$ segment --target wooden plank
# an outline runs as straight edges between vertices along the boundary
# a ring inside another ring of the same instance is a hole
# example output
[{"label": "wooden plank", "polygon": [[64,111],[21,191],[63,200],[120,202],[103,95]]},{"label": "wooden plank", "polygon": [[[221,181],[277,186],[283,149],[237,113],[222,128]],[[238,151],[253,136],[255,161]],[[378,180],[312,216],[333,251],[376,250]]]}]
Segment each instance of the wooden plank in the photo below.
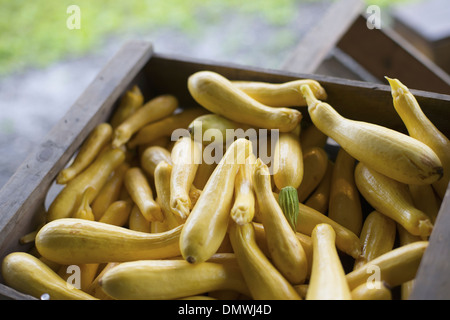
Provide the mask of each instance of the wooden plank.
[{"label": "wooden plank", "polygon": [[[401,34],[412,43],[416,45],[415,41],[419,41],[420,45],[432,50],[434,44],[441,41],[450,41],[450,22],[449,18],[450,12],[450,8],[448,5],[448,0],[427,0],[394,6],[391,11],[393,29],[397,31],[397,26],[404,28]],[[447,63],[449,60],[449,54],[447,51]],[[430,57],[433,57],[433,53],[431,52]]]},{"label": "wooden plank", "polygon": [[438,38],[428,38],[420,32],[420,30],[412,23],[408,23],[405,21],[394,15],[394,19],[392,25],[393,30],[409,42],[423,54],[446,72],[450,74],[450,32],[447,33],[446,37]]},{"label": "wooden plank", "polygon": [[434,229],[430,237],[430,241],[429,246],[425,252],[417,274],[413,290],[409,298],[411,300],[450,300],[450,279],[449,275],[450,267],[450,191],[448,187],[447,191],[441,206],[440,211],[436,220]]},{"label": "wooden plank", "polygon": [[322,61],[321,65],[316,69],[315,73],[320,74],[354,80],[366,81],[374,83],[381,83],[381,81],[376,78],[371,74],[362,66],[347,54],[335,46],[330,53],[329,57]]},{"label": "wooden plank", "polygon": [[414,47],[431,60],[434,61],[434,53],[432,48],[432,44],[418,34],[414,31],[408,26],[395,19],[395,16],[392,25],[393,30],[399,35],[413,45]]},{"label": "wooden plank", "polygon": [[24,294],[17,291],[5,285],[0,283],[0,300],[37,300],[37,299],[29,295]]},{"label": "wooden plank", "polygon": [[112,106],[141,70],[152,54],[152,44],[147,42],[134,41],[124,45],[121,49],[100,72],[66,114],[49,133],[44,140],[23,163],[16,172],[0,191],[0,259],[2,260],[6,253],[14,251],[24,251],[26,247],[19,247],[18,240],[21,236],[33,230],[36,226],[37,209],[42,208],[48,190],[57,174],[66,164],[96,124],[106,120],[109,116]]},{"label": "wooden plank", "polygon": [[373,75],[385,83],[384,76],[395,77],[399,79],[411,88],[432,92],[447,94],[450,92],[450,76],[391,29],[387,28],[368,30],[364,16],[360,16],[336,45],[342,50],[348,54]]},{"label": "wooden plank", "polygon": [[314,73],[321,63],[328,55],[331,50],[352,24],[357,17],[361,13],[364,3],[360,0],[342,0],[335,1],[325,13],[311,29],[301,38],[299,43],[288,58],[284,63],[281,69],[293,72],[310,73]]},{"label": "wooden plank", "polygon": [[391,14],[394,19],[407,25],[428,42],[434,42],[450,38],[450,22],[449,18],[450,12],[450,8],[448,5],[448,0],[427,0],[425,1],[412,1],[412,2],[394,6]]}]

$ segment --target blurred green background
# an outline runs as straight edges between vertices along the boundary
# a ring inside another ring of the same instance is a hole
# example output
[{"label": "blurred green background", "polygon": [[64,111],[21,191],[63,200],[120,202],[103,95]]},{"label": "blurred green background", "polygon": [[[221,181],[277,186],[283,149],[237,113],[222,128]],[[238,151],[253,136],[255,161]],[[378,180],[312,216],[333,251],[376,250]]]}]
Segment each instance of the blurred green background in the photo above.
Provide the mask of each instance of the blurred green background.
[{"label": "blurred green background", "polygon": [[[118,1],[90,0],[0,0],[0,188],[12,176],[22,162],[44,138],[49,131],[64,115],[100,70],[125,42],[131,39],[152,41],[155,51],[167,54],[180,54],[188,57],[274,69],[280,68],[300,40],[325,12],[335,0],[124,0]],[[387,10],[392,4],[411,2],[417,0],[365,0],[368,6],[374,4],[382,8],[382,23],[386,26]],[[73,13],[66,10],[72,5],[77,5],[80,10],[80,29],[69,30],[66,23]]]},{"label": "blurred green background", "polygon": [[[248,16],[250,22],[254,19],[258,19],[274,27],[282,27],[290,23],[295,19],[299,2],[316,2],[312,0],[275,0],[253,1],[231,0],[164,0],[130,0],[126,1],[88,0],[75,1],[71,0],[0,0],[0,77],[13,72],[20,72],[30,68],[40,68],[58,60],[77,57],[97,49],[108,39],[131,35],[135,36],[147,34],[159,29],[168,29],[180,32],[193,39],[202,35],[210,25],[225,23],[231,14]],[[81,29],[72,31],[65,26],[70,14],[65,11],[72,4],[78,5],[81,11]],[[279,31],[276,45],[281,50],[299,40],[286,28]],[[409,0],[366,0],[367,4],[376,4],[383,8],[398,2],[405,2]],[[224,45],[225,50],[234,44],[230,41]]]}]

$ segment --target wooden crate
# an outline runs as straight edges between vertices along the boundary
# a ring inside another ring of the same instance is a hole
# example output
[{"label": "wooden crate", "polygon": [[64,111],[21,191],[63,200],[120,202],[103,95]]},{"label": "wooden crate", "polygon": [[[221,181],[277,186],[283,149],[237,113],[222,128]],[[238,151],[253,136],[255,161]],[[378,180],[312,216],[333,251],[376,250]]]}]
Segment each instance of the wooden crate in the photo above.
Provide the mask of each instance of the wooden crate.
[{"label": "wooden crate", "polygon": [[393,22],[393,29],[415,46],[418,50],[448,73],[450,73],[450,21],[448,17],[450,9],[446,0],[430,0],[415,2],[401,6],[392,12]]},{"label": "wooden crate", "polygon": [[[134,41],[125,45],[101,71],[85,91],[35,150],[24,162],[0,191],[0,259],[10,252],[29,250],[29,246],[19,244],[19,238],[28,232],[33,231],[42,219],[42,210],[57,173],[64,167],[93,128],[110,117],[121,95],[134,84],[138,84],[143,92],[146,100],[157,94],[170,93],[178,97],[181,107],[186,108],[195,104],[187,89],[187,77],[198,70],[213,70],[230,79],[241,80],[253,80],[273,82],[283,82],[300,78],[310,78],[319,81],[326,90],[329,96],[328,102],[332,105],[343,115],[350,118],[384,125],[397,130],[405,132],[405,127],[393,108],[390,87],[384,85],[309,74],[300,74],[284,71],[255,68],[159,54],[154,52],[151,43]],[[450,226],[450,217],[449,192],[447,192],[437,223],[430,240],[430,245],[424,257],[417,280],[420,285],[413,294],[413,298],[449,298],[450,290],[450,278],[448,268],[450,242],[448,230]],[[424,111],[442,132],[450,137],[450,96],[439,94],[413,90]],[[22,294],[0,283],[0,296],[5,299],[32,299]],[[305,121],[308,119],[306,108],[301,108]]]},{"label": "wooden crate", "polygon": [[[285,70],[294,70],[298,72],[320,74],[335,76],[378,83],[386,83],[385,76],[402,79],[402,82],[410,88],[431,92],[449,94],[450,90],[450,75],[425,54],[404,38],[398,30],[383,24],[380,29],[367,27],[368,20],[367,5],[365,1],[359,0],[339,0],[333,2],[306,34],[300,36],[297,46],[289,55],[282,67]],[[448,60],[448,44],[443,40],[436,43],[436,50]]]}]

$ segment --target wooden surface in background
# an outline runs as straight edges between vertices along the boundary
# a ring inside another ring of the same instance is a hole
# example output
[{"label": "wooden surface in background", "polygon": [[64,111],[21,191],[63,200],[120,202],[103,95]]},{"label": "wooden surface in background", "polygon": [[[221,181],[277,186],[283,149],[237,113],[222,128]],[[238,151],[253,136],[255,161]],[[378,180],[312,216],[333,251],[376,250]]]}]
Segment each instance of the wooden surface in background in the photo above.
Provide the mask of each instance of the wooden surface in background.
[{"label": "wooden surface in background", "polygon": [[405,40],[389,28],[373,29],[368,29],[366,25],[366,21],[364,17],[360,16],[339,41],[337,47],[349,55],[358,63],[364,67],[368,72],[381,81],[385,82],[384,77],[387,76],[400,79],[403,83],[412,89],[416,89],[439,93],[450,94],[450,76]]},{"label": "wooden surface in background", "polygon": [[394,8],[392,11],[393,29],[420,51],[445,71],[450,74],[450,6],[448,0],[429,0],[425,1],[414,1],[410,3],[406,3]]},{"label": "wooden surface in background", "polygon": [[309,30],[307,34],[303,35],[298,44],[284,63],[281,69],[292,72],[309,73],[314,73],[316,69],[320,66],[335,46],[339,39],[345,34],[356,18],[363,11],[364,3],[360,0],[343,0],[334,2],[322,17],[318,18],[314,26]]}]

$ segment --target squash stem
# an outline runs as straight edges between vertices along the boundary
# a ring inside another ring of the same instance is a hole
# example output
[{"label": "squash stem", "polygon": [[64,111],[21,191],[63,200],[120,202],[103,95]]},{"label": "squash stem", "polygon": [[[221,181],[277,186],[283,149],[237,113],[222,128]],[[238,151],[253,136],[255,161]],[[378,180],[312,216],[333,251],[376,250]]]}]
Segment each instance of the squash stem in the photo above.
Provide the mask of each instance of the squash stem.
[{"label": "squash stem", "polygon": [[299,213],[299,203],[297,189],[291,186],[288,186],[281,189],[278,199],[279,204],[282,210],[292,229],[293,229],[295,232]]},{"label": "squash stem", "polygon": [[302,94],[308,106],[308,110],[310,108],[312,108],[320,102],[315,96],[309,85],[302,85],[300,88]]}]

